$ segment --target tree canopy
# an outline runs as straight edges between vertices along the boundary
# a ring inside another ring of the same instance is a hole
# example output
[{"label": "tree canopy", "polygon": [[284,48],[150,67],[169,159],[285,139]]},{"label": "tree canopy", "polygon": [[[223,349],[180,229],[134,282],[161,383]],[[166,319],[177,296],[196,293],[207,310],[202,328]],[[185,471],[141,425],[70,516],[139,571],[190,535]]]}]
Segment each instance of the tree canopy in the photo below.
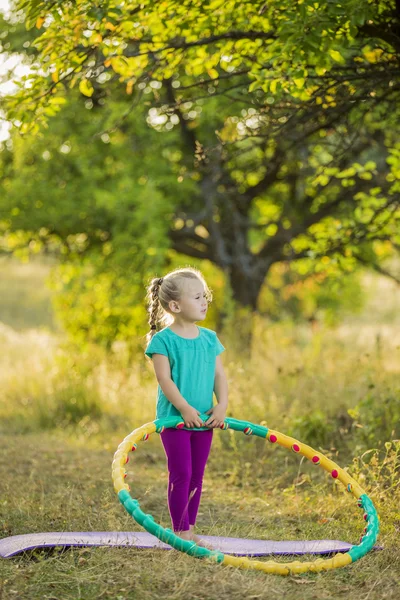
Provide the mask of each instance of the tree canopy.
[{"label": "tree canopy", "polygon": [[[25,243],[24,231],[46,245],[57,238],[67,255],[75,253],[82,257],[97,250],[117,263],[129,256],[129,265],[144,277],[150,264],[161,270],[168,247],[185,256],[213,263],[224,272],[239,304],[257,309],[263,284],[273,264],[292,264],[300,277],[321,269],[329,273],[350,270],[358,263],[379,266],[380,258],[400,246],[399,219],[400,148],[398,141],[399,16],[395,2],[232,2],[168,1],[160,3],[70,2],[18,1],[25,26],[36,33],[29,51],[33,72],[21,80],[20,89],[5,99],[7,117],[24,138],[7,167],[3,188],[7,218],[2,228]],[[50,122],[57,122],[68,147],[73,142],[79,153],[64,152],[61,160],[32,160],[29,150],[47,144]],[[72,103],[104,115],[103,121],[96,119],[90,138],[104,143],[87,146],[88,138],[75,128]],[[56,182],[51,195],[45,195],[47,181]],[[32,210],[32,197],[42,205]],[[56,115],[65,114],[64,124]]]}]

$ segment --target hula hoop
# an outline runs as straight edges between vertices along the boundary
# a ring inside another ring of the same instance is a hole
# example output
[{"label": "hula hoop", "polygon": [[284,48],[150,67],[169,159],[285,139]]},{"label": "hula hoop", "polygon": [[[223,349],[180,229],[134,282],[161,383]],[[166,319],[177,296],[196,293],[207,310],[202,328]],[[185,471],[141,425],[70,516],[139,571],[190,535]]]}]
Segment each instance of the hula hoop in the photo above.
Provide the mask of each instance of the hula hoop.
[{"label": "hula hoop", "polygon": [[[248,569],[283,575],[297,574],[307,572],[318,572],[343,567],[361,558],[371,550],[375,543],[379,532],[379,519],[373,502],[357,482],[335,463],[319,452],[289,436],[263,426],[227,417],[220,428],[224,430],[229,429],[242,432],[246,435],[255,435],[266,439],[271,443],[276,443],[306,457],[315,465],[319,465],[346,486],[346,489],[356,497],[358,506],[364,510],[363,518],[366,522],[366,526],[358,544],[345,553],[339,553],[328,559],[319,558],[313,561],[303,562],[297,561],[281,563],[270,560],[265,562],[244,557],[226,555],[220,551],[201,547],[192,541],[183,540],[170,529],[156,523],[153,516],[142,511],[138,501],[129,495],[130,487],[124,481],[126,474],[124,466],[129,460],[128,453],[137,449],[138,442],[146,441],[153,432],[160,433],[167,428],[181,429],[185,424],[180,416],[166,419],[159,419],[148,423],[132,431],[119,445],[112,462],[112,474],[114,487],[120,501],[131,516],[150,533],[177,550],[182,551],[196,558],[203,558],[212,562]],[[202,413],[199,417],[205,422],[210,416]]]}]

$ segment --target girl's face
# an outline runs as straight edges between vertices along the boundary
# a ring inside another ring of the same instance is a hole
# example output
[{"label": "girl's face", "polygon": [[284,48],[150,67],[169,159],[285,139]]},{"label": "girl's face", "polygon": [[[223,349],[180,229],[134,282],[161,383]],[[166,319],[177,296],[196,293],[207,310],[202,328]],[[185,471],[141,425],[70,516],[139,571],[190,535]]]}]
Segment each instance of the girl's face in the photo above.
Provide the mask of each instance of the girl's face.
[{"label": "girl's face", "polygon": [[[204,290],[204,286],[202,282],[198,280],[189,280],[184,282],[181,299],[177,303],[173,303],[174,307],[178,305],[181,310],[178,313],[190,320],[194,321],[206,318],[208,304]],[[177,311],[172,311],[176,314],[177,314]]]}]

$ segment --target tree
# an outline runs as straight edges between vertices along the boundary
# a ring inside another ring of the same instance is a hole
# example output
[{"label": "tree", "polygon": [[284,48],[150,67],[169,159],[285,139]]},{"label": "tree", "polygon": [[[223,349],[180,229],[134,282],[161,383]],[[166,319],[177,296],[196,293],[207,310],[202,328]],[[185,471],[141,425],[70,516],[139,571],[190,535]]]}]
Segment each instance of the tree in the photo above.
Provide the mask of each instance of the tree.
[{"label": "tree", "polygon": [[[185,199],[174,204],[168,237],[173,248],[187,256],[209,259],[226,273],[237,303],[256,311],[260,289],[271,266],[277,262],[303,261],[319,259],[337,264],[352,260],[377,264],[373,241],[386,239],[398,245],[399,195],[399,153],[396,147],[398,86],[394,78],[398,69],[397,14],[392,3],[357,3],[357,12],[353,1],[339,7],[331,3],[254,3],[216,2],[204,3],[168,1],[159,6],[151,2],[121,7],[110,1],[98,7],[86,2],[66,3],[21,2],[28,15],[26,23],[46,29],[34,44],[39,49],[38,64],[47,67],[43,73],[35,72],[25,80],[30,84],[7,100],[8,118],[20,121],[20,133],[37,132],[60,109],[70,88],[78,84],[80,93],[95,100],[118,80],[126,85],[127,99],[137,106],[138,98],[147,91],[148,121],[152,128],[173,136],[180,155],[176,165],[180,177],[195,191],[189,202]],[[170,182],[163,184],[166,197],[170,192]],[[33,101],[34,110],[28,115],[26,106]]]}]

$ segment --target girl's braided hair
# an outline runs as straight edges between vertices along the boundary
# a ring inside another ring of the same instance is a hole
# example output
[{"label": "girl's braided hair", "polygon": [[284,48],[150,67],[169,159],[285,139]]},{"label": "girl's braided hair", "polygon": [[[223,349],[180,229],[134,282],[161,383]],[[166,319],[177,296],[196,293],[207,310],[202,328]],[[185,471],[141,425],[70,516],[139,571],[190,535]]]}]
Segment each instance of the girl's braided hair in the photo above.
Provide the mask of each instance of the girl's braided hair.
[{"label": "girl's braided hair", "polygon": [[153,278],[147,288],[147,292],[146,297],[148,306],[147,310],[149,317],[148,321],[150,329],[146,336],[146,343],[148,344],[158,329],[166,327],[173,322],[173,318],[169,308],[169,302],[174,301],[179,301],[181,297],[183,289],[183,283],[185,279],[198,279],[203,283],[207,301],[212,302],[212,293],[207,284],[201,271],[193,267],[186,267],[184,268],[179,268],[162,277]]}]

